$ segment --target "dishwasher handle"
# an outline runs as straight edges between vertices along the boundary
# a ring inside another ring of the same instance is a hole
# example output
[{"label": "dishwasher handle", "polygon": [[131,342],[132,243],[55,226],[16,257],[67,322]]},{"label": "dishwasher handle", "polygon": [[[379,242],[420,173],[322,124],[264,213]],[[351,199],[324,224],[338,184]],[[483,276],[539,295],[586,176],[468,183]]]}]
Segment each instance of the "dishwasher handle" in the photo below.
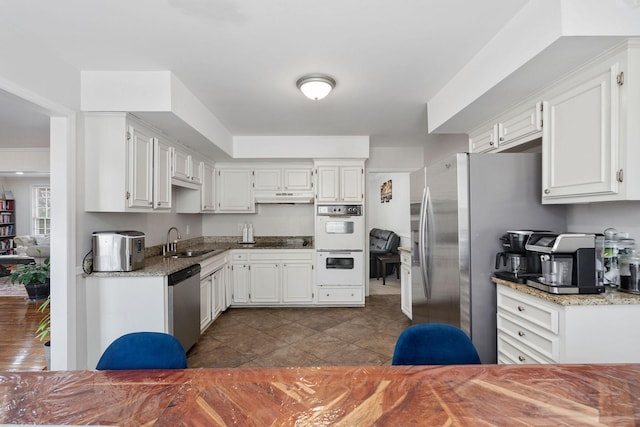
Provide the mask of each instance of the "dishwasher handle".
[{"label": "dishwasher handle", "polygon": [[201,271],[201,267],[200,264],[195,264],[190,266],[169,275],[168,278],[168,285],[173,286],[193,276],[199,275]]}]

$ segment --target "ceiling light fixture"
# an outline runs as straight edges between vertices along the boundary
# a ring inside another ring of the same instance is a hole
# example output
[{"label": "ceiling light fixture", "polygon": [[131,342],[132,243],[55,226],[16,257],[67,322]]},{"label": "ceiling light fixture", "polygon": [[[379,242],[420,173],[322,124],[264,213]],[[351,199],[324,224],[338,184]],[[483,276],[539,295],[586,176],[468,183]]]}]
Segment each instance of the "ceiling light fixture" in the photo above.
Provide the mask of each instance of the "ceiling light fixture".
[{"label": "ceiling light fixture", "polygon": [[327,96],[336,85],[336,81],[332,78],[328,76],[320,74],[313,74],[311,75],[303,76],[297,81],[296,85],[306,97],[312,100],[320,100]]}]

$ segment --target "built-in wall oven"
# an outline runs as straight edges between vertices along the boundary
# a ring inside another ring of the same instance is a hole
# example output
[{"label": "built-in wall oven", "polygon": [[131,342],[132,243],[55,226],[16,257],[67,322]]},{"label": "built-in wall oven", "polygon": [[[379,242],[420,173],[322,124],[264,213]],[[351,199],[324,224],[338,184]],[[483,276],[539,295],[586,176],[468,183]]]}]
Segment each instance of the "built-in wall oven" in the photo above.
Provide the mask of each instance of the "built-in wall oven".
[{"label": "built-in wall oven", "polygon": [[362,205],[318,205],[316,219],[316,278],[318,286],[362,286],[364,274],[364,218],[362,214]]},{"label": "built-in wall oven", "polygon": [[362,250],[364,246],[364,218],[362,215],[362,205],[317,205],[317,212],[315,247],[319,250]]},{"label": "built-in wall oven", "polygon": [[364,269],[363,258],[364,256],[362,251],[317,251],[316,256],[316,263],[317,273],[316,277],[318,286],[359,286],[363,285]]}]

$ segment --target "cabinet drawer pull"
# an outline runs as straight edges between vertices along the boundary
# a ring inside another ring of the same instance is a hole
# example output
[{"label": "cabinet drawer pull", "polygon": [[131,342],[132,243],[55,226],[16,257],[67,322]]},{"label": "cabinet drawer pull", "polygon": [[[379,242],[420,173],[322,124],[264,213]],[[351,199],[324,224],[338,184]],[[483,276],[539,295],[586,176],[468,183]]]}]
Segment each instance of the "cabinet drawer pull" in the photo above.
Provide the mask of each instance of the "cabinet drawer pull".
[{"label": "cabinet drawer pull", "polygon": [[526,310],[525,309],[524,307],[519,305],[520,306],[517,306],[518,311],[522,312]]},{"label": "cabinet drawer pull", "polygon": [[525,332],[521,331],[518,331],[518,335],[521,337],[524,337],[525,336]]},{"label": "cabinet drawer pull", "polygon": [[522,362],[526,361],[526,358],[524,356],[520,355],[518,358],[520,362]]}]

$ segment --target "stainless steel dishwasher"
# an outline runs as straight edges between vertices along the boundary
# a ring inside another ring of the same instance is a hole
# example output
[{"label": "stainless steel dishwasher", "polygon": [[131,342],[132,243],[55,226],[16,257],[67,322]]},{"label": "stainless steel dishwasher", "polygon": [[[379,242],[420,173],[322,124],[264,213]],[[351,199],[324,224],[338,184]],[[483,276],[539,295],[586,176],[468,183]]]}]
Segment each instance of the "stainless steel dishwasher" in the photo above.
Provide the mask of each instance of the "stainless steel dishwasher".
[{"label": "stainless steel dishwasher", "polygon": [[186,352],[196,343],[200,335],[200,276],[201,266],[196,264],[168,275],[168,297],[169,333],[176,337],[182,344]]}]

